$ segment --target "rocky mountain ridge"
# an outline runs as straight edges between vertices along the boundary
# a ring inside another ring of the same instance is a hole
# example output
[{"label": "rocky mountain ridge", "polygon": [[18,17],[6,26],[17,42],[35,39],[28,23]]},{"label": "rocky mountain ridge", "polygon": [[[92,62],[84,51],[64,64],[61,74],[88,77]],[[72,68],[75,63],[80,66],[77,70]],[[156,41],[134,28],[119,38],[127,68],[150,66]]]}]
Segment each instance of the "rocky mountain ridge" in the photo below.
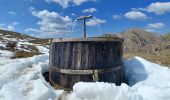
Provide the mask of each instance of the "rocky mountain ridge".
[{"label": "rocky mountain ridge", "polygon": [[32,57],[32,56],[41,54],[44,52],[41,52],[41,48],[49,48],[48,43],[48,39],[41,39],[30,36],[25,34],[20,34],[22,33],[15,32],[4,30],[0,30],[0,50],[2,51],[6,51],[13,52],[14,56],[10,58],[16,59],[14,58],[21,58]]},{"label": "rocky mountain ridge", "polygon": [[155,55],[162,54],[166,52],[170,52],[170,43],[169,45],[170,39],[170,34],[163,35],[159,35],[154,33],[148,32],[144,30],[140,29],[133,29],[129,30],[125,32],[123,32],[116,34],[118,37],[124,38],[124,50],[125,54],[127,52],[137,52],[151,54]]}]

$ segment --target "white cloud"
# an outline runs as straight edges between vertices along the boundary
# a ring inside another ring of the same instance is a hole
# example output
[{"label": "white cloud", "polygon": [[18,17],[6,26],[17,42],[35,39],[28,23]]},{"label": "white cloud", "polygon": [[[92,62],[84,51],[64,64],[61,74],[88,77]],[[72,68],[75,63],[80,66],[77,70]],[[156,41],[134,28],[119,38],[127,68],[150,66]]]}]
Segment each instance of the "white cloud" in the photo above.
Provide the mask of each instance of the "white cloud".
[{"label": "white cloud", "polygon": [[12,15],[16,15],[16,12],[15,12],[9,11],[11,12],[7,12]]},{"label": "white cloud", "polygon": [[34,32],[39,33],[40,31],[40,30],[33,28],[29,28],[25,29],[25,32]]},{"label": "white cloud", "polygon": [[13,31],[14,29],[15,31],[15,27],[13,27],[19,24],[20,23],[13,21],[15,22],[13,22],[9,24],[0,24],[0,29]]},{"label": "white cloud", "polygon": [[106,20],[98,19],[99,18],[95,18],[93,19],[89,19],[91,20],[87,21],[87,25],[90,26],[95,26],[101,24],[106,23]]},{"label": "white cloud", "polygon": [[1,23],[0,26],[1,27],[5,26],[5,24]]},{"label": "white cloud", "polygon": [[148,28],[153,29],[159,29],[165,27],[165,24],[161,22],[159,23],[152,23],[147,25]]},{"label": "white cloud", "polygon": [[37,24],[39,25],[39,29],[37,29],[29,28],[24,31],[28,31],[26,32],[30,31],[34,31],[39,32],[43,34],[60,34],[71,33],[71,27],[75,26],[74,25],[70,17],[68,16],[62,16],[60,15],[56,12],[50,12],[47,10],[44,10],[40,11],[32,11],[33,16],[34,16],[40,19],[40,20]]},{"label": "white cloud", "polygon": [[71,0],[44,0],[47,2],[52,2],[57,3],[63,7],[64,8],[68,8],[68,5]]},{"label": "white cloud", "polygon": [[93,8],[88,8],[90,9],[86,9],[81,12],[88,13],[92,13],[97,11],[97,9]]},{"label": "white cloud", "polygon": [[15,28],[13,26],[9,25],[5,28],[7,28],[7,30],[14,30]]},{"label": "white cloud", "polygon": [[156,14],[156,15],[160,15],[170,12],[170,2],[154,2],[156,3],[151,3],[151,4],[144,8],[132,8],[133,11],[143,11],[152,12]]},{"label": "white cloud", "polygon": [[129,19],[134,20],[144,20],[148,19],[147,15],[139,11],[130,11],[126,13],[125,12],[124,16]]},{"label": "white cloud", "polygon": [[12,25],[4,25],[6,24],[2,25],[1,23],[0,28],[1,29],[6,30],[10,30],[11,31],[15,29]]},{"label": "white cloud", "polygon": [[155,30],[153,29],[146,29],[147,32],[155,32]]},{"label": "white cloud", "polygon": [[14,21],[13,23],[12,21],[12,25],[15,26],[19,24],[19,23]]},{"label": "white cloud", "polygon": [[121,19],[123,17],[119,14],[115,15],[112,15],[113,19]]},{"label": "white cloud", "polygon": [[71,13],[71,15],[75,17],[77,15],[75,13]]},{"label": "white cloud", "polygon": [[52,2],[57,3],[63,7],[64,8],[68,8],[69,6],[69,4],[80,5],[86,2],[91,1],[97,1],[95,0],[44,0],[47,2]]},{"label": "white cloud", "polygon": [[81,5],[83,3],[90,1],[97,1],[95,0],[72,0],[75,5]]},{"label": "white cloud", "polygon": [[165,25],[163,22],[158,22],[160,23],[151,23],[147,25],[146,25],[145,29],[146,27],[146,31],[151,32],[155,32],[156,29],[161,29],[166,26]]},{"label": "white cloud", "polygon": [[32,6],[27,9],[30,11],[34,11],[36,9]]},{"label": "white cloud", "polygon": [[153,12],[158,15],[161,15],[167,12],[170,12],[170,2],[155,2],[157,3],[152,3],[143,10],[145,10],[149,12]]}]

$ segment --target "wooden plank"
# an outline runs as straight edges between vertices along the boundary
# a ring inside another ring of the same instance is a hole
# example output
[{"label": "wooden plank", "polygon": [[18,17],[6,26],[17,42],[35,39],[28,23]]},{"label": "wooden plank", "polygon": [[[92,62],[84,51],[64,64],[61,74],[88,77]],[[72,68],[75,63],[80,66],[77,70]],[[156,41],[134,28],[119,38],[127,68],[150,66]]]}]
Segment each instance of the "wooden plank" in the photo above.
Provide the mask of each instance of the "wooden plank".
[{"label": "wooden plank", "polygon": [[90,37],[92,38],[89,37],[87,38],[64,38],[52,39],[52,42],[82,42],[95,41],[95,42],[98,41],[118,41],[122,42],[125,41],[121,38],[115,37]]}]

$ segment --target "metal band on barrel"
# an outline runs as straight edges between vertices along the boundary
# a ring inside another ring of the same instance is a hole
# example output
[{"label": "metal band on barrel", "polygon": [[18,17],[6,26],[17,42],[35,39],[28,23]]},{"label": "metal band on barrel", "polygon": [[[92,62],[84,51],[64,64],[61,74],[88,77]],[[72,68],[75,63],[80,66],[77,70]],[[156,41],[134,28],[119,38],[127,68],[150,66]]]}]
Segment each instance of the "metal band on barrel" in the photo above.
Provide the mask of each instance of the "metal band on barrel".
[{"label": "metal band on barrel", "polygon": [[69,74],[82,75],[92,75],[95,73],[93,72],[103,73],[115,71],[120,69],[121,68],[121,64],[120,66],[113,67],[113,68],[99,69],[85,70],[76,70],[66,69],[62,69],[52,66],[50,66],[50,70],[54,70],[61,73],[65,74]]}]

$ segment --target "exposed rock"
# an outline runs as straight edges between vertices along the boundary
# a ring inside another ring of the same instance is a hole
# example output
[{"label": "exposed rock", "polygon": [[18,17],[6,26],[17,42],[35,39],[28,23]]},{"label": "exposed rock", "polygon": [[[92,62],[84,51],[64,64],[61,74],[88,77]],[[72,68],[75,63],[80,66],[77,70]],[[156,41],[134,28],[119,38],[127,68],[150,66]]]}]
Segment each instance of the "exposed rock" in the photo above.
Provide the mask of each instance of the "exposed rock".
[{"label": "exposed rock", "polygon": [[[131,52],[134,53],[144,53],[148,54],[157,55],[163,54],[166,52],[164,51],[168,52],[167,50],[170,50],[169,48],[170,44],[170,33],[166,35],[162,36],[159,35],[155,33],[148,32],[144,30],[140,29],[131,29],[131,30],[124,32],[123,32],[116,34],[118,37],[124,38],[124,52],[127,53]],[[115,36],[115,34],[106,34],[106,36]]]},{"label": "exposed rock", "polygon": [[17,45],[17,42],[15,41],[9,41],[6,45],[7,48],[15,49]]}]

